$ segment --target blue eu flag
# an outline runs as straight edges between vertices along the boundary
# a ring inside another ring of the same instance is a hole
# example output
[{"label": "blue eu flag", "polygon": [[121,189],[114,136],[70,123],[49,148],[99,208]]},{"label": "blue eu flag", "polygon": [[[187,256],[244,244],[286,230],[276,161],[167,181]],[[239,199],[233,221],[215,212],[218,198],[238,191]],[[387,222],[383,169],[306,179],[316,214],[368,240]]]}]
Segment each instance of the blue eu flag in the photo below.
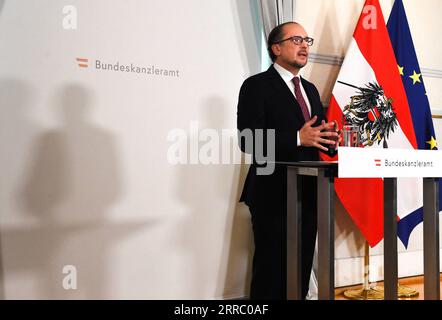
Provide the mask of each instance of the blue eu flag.
[{"label": "blue eu flag", "polygon": [[[396,0],[392,9],[387,25],[387,27],[398,65],[408,100],[418,147],[420,149],[433,150],[437,150],[437,146],[430,107],[417,57],[402,0]],[[412,231],[419,223],[423,221],[423,209],[420,208],[403,217],[398,224],[398,236],[406,247],[408,246],[409,238]],[[442,196],[442,189],[439,185],[439,198],[441,204]]]}]

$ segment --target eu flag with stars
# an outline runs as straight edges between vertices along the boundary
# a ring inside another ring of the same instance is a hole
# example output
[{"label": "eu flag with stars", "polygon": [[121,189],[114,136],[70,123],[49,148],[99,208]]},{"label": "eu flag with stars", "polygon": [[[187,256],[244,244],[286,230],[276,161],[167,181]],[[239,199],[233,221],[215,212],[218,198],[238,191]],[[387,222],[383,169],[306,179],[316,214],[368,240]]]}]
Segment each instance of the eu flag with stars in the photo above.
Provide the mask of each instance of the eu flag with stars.
[{"label": "eu flag with stars", "polygon": [[[433,150],[437,150],[437,145],[436,140],[430,107],[416,53],[402,0],[396,0],[392,9],[387,25],[388,31],[395,54],[404,87],[407,97],[411,114],[418,147],[420,149]],[[407,247],[412,230],[423,220],[423,209],[421,207],[401,219],[398,224],[398,235],[405,247]],[[439,203],[441,203],[442,197],[442,189],[439,181]]]}]

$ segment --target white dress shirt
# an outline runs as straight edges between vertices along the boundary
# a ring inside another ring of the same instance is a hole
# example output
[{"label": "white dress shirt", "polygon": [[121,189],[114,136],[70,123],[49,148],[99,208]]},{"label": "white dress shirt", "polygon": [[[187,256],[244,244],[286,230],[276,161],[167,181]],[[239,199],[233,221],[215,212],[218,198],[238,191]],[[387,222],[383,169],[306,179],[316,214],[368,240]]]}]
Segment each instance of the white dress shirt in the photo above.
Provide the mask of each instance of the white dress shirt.
[{"label": "white dress shirt", "polygon": [[[300,78],[300,75],[294,75],[289,71],[278,64],[274,62],[274,65],[273,65],[275,69],[279,74],[282,78],[288,87],[295,98],[296,98],[295,90],[293,81],[292,81],[294,77],[296,77]],[[311,106],[307,95],[303,87],[301,79],[300,80],[300,85],[301,93],[305,101],[309,111],[309,112],[311,116]],[[301,145],[300,140],[299,131],[297,131],[297,145],[299,146]]]}]

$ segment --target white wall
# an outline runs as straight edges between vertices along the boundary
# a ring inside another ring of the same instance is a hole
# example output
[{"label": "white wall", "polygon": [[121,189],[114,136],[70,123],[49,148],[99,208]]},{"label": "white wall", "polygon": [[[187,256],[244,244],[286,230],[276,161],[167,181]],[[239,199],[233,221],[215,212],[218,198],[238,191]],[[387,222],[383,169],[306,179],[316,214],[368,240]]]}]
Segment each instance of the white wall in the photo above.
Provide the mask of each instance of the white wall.
[{"label": "white wall", "polygon": [[[193,139],[198,135],[189,131],[192,121],[198,121],[199,128],[232,129],[236,128],[236,106],[239,87],[245,78],[260,71],[260,32],[258,3],[251,1],[163,0],[95,1],[0,0],[0,298],[15,299],[55,298],[154,299],[204,299],[246,296],[249,287],[252,243],[248,209],[237,202],[247,168],[240,165],[172,165],[167,160],[167,150],[173,144],[166,139],[171,130],[182,129]],[[318,41],[314,53],[336,57],[343,56],[363,4],[363,0],[297,0],[296,17]],[[409,1],[405,2],[422,68],[440,69],[441,44],[437,40],[441,3],[437,0]],[[337,285],[359,282],[360,259],[363,240],[343,210],[337,209]],[[305,75],[317,84],[326,103],[340,66],[313,60],[305,70]],[[95,70],[96,59],[108,63],[132,64],[179,70],[179,77],[163,77],[133,73]],[[66,16],[62,11],[65,5],[73,5],[78,10],[78,29],[64,30],[62,23]],[[427,89],[432,105],[442,107],[439,78],[426,78]],[[77,268],[77,290],[63,289],[63,268],[68,264]],[[88,68],[79,68],[76,57],[89,59]],[[381,1],[386,15],[393,2]],[[426,50],[427,39],[431,39],[432,50]],[[414,252],[419,255],[419,239]]]},{"label": "white wall", "polygon": [[[243,296],[248,287],[248,273],[251,242],[248,210],[237,202],[245,170],[239,165],[172,165],[167,161],[168,133],[174,129],[183,129],[189,134],[190,121],[198,121],[199,128],[236,128],[236,106],[239,87],[246,77],[259,71],[260,64],[253,7],[246,1],[167,0],[93,1],[10,0],[0,2],[0,162],[2,166],[0,184],[2,296],[6,298],[44,298],[183,299]],[[164,77],[133,73],[95,70],[95,60],[111,63],[132,64],[179,70],[179,77]],[[75,265],[79,284],[76,290],[66,291],[62,286],[64,265]],[[74,5],[78,12],[78,29],[65,30],[61,24],[67,15],[62,12],[64,5]],[[76,57],[89,58],[89,68],[79,68]]]}]

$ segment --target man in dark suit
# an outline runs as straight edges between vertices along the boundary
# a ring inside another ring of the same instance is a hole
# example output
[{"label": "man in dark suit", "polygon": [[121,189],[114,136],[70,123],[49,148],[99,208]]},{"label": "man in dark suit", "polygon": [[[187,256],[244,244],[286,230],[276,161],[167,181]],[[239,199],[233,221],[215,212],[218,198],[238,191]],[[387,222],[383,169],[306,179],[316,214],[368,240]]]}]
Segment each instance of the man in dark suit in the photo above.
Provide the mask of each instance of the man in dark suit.
[{"label": "man in dark suit", "polygon": [[[299,23],[289,22],[278,26],[269,33],[268,44],[269,53],[274,63],[267,71],[248,78],[242,85],[239,96],[237,122],[239,133],[246,131],[256,132],[261,130],[268,135],[273,128],[274,144],[269,144],[265,137],[264,149],[267,154],[273,153],[274,160],[288,162],[311,160],[319,160],[318,150],[326,152],[336,149],[339,135],[334,129],[334,123],[327,123],[318,91],[314,85],[298,75],[300,70],[308,61],[309,48],[313,43],[313,39],[308,37],[303,27]],[[249,170],[240,201],[244,201],[248,205],[251,212],[255,248],[253,263],[250,299],[286,299],[286,224],[287,194],[286,167],[277,164],[272,174],[259,174],[260,165],[255,160]],[[302,223],[303,239],[302,254],[303,258],[302,273],[302,292],[304,299],[307,294],[313,258],[317,228],[316,217],[316,179],[304,177],[302,184]],[[254,153],[247,148],[244,139],[240,137],[240,146],[243,152]]]}]

